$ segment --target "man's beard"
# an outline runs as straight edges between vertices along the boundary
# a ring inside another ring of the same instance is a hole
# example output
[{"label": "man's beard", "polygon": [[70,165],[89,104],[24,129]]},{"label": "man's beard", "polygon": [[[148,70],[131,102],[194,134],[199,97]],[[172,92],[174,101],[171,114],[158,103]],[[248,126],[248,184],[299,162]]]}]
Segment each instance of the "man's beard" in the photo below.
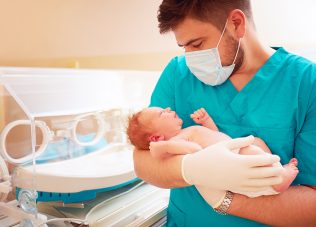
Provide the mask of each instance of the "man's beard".
[{"label": "man's beard", "polygon": [[233,74],[240,68],[243,63],[244,59],[244,51],[242,47],[239,48],[238,53],[237,52],[239,42],[239,40],[235,40],[229,33],[228,36],[225,40],[225,48],[227,52],[225,55],[225,57],[227,60],[226,64],[223,63],[223,66],[228,66],[232,64],[234,60],[236,53],[238,54],[234,63],[235,65],[234,69],[232,73]]}]

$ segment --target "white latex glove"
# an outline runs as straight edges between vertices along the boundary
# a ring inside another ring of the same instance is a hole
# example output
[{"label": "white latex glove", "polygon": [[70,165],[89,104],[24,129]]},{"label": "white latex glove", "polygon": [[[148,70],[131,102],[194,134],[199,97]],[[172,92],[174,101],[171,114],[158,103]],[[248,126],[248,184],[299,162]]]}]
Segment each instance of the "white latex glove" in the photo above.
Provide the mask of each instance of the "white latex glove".
[{"label": "white latex glove", "polygon": [[199,192],[203,198],[208,204],[214,208],[216,208],[220,206],[224,199],[226,194],[226,192],[225,190],[221,190],[208,188],[204,186],[197,186],[196,184],[196,188]]},{"label": "white latex glove", "polygon": [[193,185],[200,185],[214,189],[227,190],[234,192],[256,192],[266,190],[269,186],[278,184],[282,182],[281,174],[284,169],[278,166],[266,166],[279,162],[280,156],[263,154],[255,155],[242,155],[234,153],[230,150],[238,149],[252,144],[254,140],[254,136],[249,136],[249,137],[234,139],[215,144],[195,153],[185,155],[182,160],[182,176],[187,183]]}]

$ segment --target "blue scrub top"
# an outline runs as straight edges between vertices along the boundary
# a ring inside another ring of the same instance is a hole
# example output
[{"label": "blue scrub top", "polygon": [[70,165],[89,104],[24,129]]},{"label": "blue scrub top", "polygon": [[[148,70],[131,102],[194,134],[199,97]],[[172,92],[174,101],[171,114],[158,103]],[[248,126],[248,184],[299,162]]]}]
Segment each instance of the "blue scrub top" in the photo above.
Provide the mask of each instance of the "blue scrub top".
[{"label": "blue scrub top", "polygon": [[[183,127],[194,125],[189,115],[199,108],[204,107],[214,120],[220,131],[225,133],[233,138],[253,135],[264,140],[273,153],[281,156],[281,163],[285,164],[293,157],[297,158],[299,163],[298,167],[300,171],[294,183],[295,184],[316,185],[316,77],[316,65],[303,58],[289,53],[280,47],[258,71],[247,85],[239,93],[229,79],[220,86],[208,86],[197,79],[190,71],[186,65],[184,55],[172,59],[163,72],[152,94],[150,106],[172,107],[183,120]],[[219,215],[204,201],[194,186],[182,188],[172,189],[168,209],[168,226],[216,226],[235,227],[266,226],[260,223],[229,215]]]}]

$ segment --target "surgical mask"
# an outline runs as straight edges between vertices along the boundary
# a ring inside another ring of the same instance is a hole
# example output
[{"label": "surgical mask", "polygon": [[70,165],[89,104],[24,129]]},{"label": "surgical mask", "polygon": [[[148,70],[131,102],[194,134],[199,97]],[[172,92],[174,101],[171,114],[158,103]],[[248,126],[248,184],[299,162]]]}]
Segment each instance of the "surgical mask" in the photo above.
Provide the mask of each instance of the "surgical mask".
[{"label": "surgical mask", "polygon": [[234,59],[232,64],[228,66],[222,66],[220,57],[218,47],[226,29],[227,20],[225,26],[222,32],[218,43],[216,47],[214,48],[204,50],[196,51],[189,52],[185,53],[186,63],[191,72],[196,76],[199,80],[208,85],[215,86],[219,85],[225,82],[233,72],[235,66],[235,62],[240,47],[241,39],[240,37],[237,50],[237,52]]}]

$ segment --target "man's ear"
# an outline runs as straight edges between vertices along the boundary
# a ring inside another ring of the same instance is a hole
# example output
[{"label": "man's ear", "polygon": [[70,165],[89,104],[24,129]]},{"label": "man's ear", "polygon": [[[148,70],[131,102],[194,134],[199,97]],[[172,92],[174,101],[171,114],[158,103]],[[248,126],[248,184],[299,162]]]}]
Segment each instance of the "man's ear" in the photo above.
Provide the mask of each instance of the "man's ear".
[{"label": "man's ear", "polygon": [[149,140],[150,142],[154,142],[163,141],[164,140],[164,136],[162,135],[151,135],[150,137],[149,135]]},{"label": "man's ear", "polygon": [[236,9],[232,11],[231,11],[228,17],[228,18],[231,22],[232,26],[233,25],[231,29],[231,33],[236,35],[237,38],[241,38],[244,37],[246,30],[246,20],[247,20],[245,15],[241,10],[237,9]]}]

